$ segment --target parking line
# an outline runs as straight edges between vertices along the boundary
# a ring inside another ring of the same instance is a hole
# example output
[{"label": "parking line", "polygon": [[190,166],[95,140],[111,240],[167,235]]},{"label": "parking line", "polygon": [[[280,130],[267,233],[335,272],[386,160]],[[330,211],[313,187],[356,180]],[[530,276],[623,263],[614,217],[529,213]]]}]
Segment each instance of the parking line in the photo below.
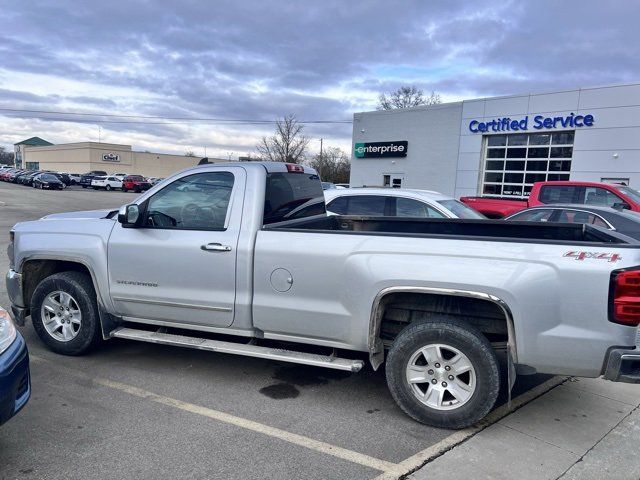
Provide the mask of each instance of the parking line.
[{"label": "parking line", "polygon": [[[504,404],[493,411],[478,425],[457,431],[435,444],[396,464],[320,441],[226,413],[157,394],[126,384],[102,378],[91,378],[94,383],[167,406],[175,408],[269,436],[322,453],[383,472],[372,480],[396,480],[404,477],[453,448],[514,411],[566,381],[570,377],[556,376],[538,385],[512,400],[510,405]],[[49,363],[48,359],[31,354],[30,359],[39,362]],[[73,372],[79,375],[86,377],[85,373]]]},{"label": "parking line", "polygon": [[453,448],[514,411],[566,381],[568,377],[560,377],[556,376],[538,385],[512,400],[510,405],[505,404],[497,408],[484,418],[478,425],[457,431],[439,442],[419,452],[397,464],[372,480],[396,480],[409,474]]},{"label": "parking line", "polygon": [[385,471],[395,468],[396,464],[389,462],[313,439],[219,411],[153,393],[136,387],[106,379],[94,379],[95,383],[164,405],[199,415],[279,439],[297,445],[326,454],[380,471]]}]

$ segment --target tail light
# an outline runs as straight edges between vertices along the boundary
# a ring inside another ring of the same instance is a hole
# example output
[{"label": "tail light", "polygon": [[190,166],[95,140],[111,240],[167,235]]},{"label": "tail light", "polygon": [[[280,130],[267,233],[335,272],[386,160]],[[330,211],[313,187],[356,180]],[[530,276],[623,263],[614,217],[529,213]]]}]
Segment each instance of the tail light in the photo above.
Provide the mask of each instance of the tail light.
[{"label": "tail light", "polygon": [[640,325],[640,270],[622,270],[613,273],[611,285],[612,289],[612,294],[610,300],[610,320],[615,323],[632,326],[636,326]]},{"label": "tail light", "polygon": [[296,164],[286,163],[286,167],[288,172],[291,173],[304,173],[304,167],[301,165]]}]

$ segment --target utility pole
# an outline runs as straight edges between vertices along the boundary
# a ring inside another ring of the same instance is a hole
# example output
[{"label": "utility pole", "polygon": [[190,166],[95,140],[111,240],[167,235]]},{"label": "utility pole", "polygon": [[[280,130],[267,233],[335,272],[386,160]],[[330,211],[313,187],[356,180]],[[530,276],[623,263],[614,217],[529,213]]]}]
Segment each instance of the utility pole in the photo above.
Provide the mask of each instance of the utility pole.
[{"label": "utility pole", "polygon": [[205,158],[209,158],[207,156],[207,148],[208,147],[204,146],[204,154]]},{"label": "utility pole", "polygon": [[323,156],[323,138],[320,138],[320,157],[322,160]]},{"label": "utility pole", "polygon": [[98,131],[99,129],[98,136],[98,143],[101,143],[101,127],[102,126],[98,125]]}]

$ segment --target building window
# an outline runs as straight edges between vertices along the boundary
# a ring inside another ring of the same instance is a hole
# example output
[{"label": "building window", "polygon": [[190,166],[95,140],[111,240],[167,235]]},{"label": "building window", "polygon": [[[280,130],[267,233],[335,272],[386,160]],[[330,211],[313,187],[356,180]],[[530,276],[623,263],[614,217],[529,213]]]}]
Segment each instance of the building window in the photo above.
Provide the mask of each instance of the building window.
[{"label": "building window", "polygon": [[38,170],[40,169],[39,162],[26,162],[26,169],[29,170]]},{"label": "building window", "polygon": [[485,143],[483,165],[482,194],[489,196],[503,196],[526,197],[530,194],[533,183],[543,181],[569,180],[573,150],[574,136],[573,130],[565,132],[500,135],[485,136]]}]

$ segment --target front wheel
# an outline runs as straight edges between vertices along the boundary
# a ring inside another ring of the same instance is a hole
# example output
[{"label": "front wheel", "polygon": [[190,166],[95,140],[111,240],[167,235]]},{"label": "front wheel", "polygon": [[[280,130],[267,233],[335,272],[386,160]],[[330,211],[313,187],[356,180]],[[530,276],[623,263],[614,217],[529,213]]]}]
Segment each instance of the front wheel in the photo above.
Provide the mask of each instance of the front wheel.
[{"label": "front wheel", "polygon": [[389,352],[386,363],[386,373],[388,386],[392,395],[402,410],[417,421],[437,427],[457,429],[471,426],[487,415],[496,402],[500,387],[500,376],[497,358],[485,336],[471,325],[444,317],[437,320],[418,322],[409,325],[397,336]]},{"label": "front wheel", "polygon": [[87,352],[97,345],[102,339],[96,295],[91,279],[87,274],[73,271],[69,271],[51,275],[40,282],[33,295],[30,307],[33,326],[40,339],[52,350],[57,353],[67,355],[80,355]]},{"label": "front wheel", "polygon": [[107,191],[109,191],[113,188],[109,185],[106,185],[105,190]]},{"label": "front wheel", "polygon": [[128,191],[128,189],[124,187],[123,186],[122,191],[125,193],[129,192]]}]

